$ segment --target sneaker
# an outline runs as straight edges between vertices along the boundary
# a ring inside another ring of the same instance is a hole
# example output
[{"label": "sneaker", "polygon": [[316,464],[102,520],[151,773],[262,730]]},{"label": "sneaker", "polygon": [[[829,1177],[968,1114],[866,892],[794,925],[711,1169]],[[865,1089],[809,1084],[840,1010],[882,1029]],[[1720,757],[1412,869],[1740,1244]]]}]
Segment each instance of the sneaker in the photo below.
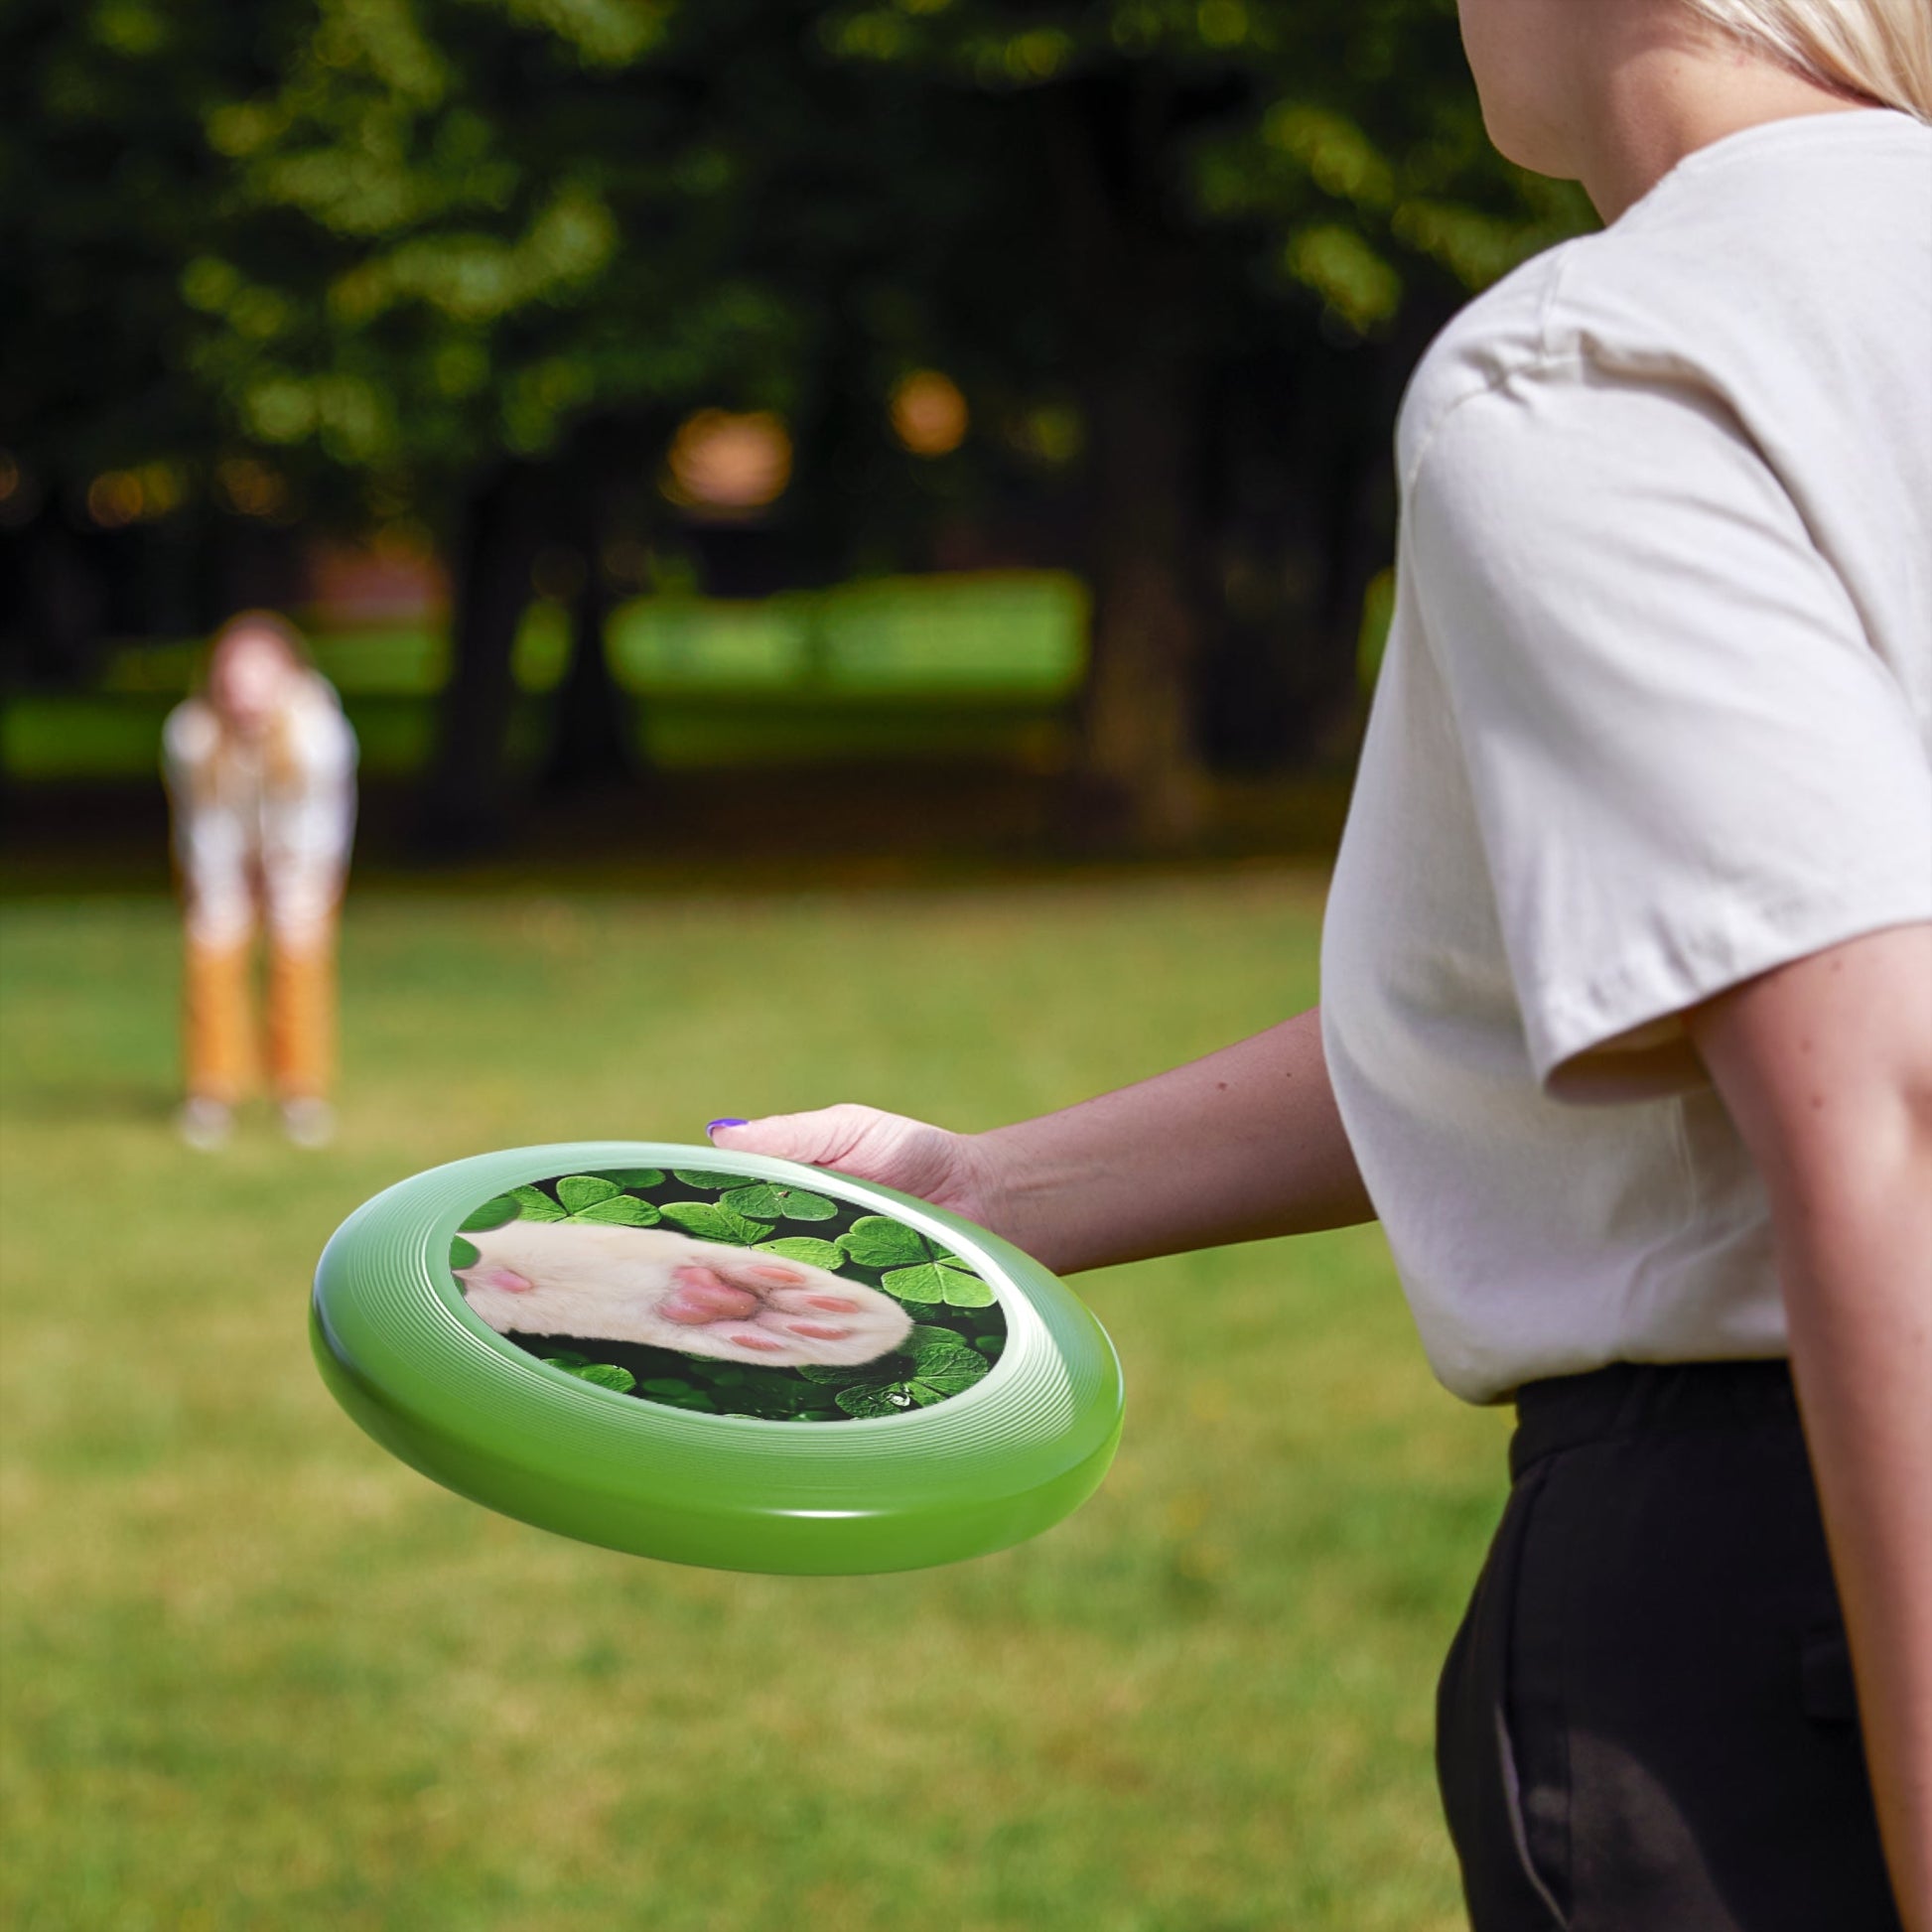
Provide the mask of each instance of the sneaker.
[{"label": "sneaker", "polygon": [[199,1151],[213,1151],[224,1145],[229,1138],[233,1123],[232,1109],[225,1103],[206,1096],[191,1096],[176,1114],[176,1127],[181,1139],[189,1146]]},{"label": "sneaker", "polygon": [[329,1102],[318,1097],[308,1096],[290,1099],[282,1104],[281,1115],[285,1136],[293,1146],[306,1149],[320,1149],[330,1144],[335,1137],[337,1121],[335,1109]]}]

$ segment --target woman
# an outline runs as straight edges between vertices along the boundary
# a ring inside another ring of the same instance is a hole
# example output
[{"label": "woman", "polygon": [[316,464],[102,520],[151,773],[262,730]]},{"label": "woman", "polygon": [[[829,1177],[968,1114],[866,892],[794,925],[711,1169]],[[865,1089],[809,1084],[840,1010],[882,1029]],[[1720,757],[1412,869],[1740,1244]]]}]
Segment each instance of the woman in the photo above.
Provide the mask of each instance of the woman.
[{"label": "woman", "polygon": [[250,982],[257,922],[266,923],[268,938],[267,1066],[288,1139],[305,1148],[327,1144],[335,1124],[329,1096],[334,1060],[336,925],[354,817],[355,739],[331,685],[313,668],[297,631],[273,613],[250,612],[229,620],[212,641],[203,691],[178,707],[165,723],[164,756],[186,928],[184,1023],[187,1098],[178,1118],[183,1137],[198,1149],[217,1148],[231,1131],[233,1108],[255,1082],[257,1059]]},{"label": "woman", "polygon": [[1905,0],[1462,0],[1463,34],[1493,139],[1523,166],[1584,182],[1608,226],[1530,262],[1459,316],[1426,357],[1403,404],[1398,609],[1326,916],[1322,1007],[1201,1061],[1056,1115],[969,1138],[856,1107],[715,1127],[717,1142],[867,1174],[966,1212],[1064,1270],[1381,1216],[1434,1367],[1458,1395],[1518,1404],[1512,1495],[1439,1692],[1439,1774],[1477,1928],[1932,1930],[1932,11]]}]

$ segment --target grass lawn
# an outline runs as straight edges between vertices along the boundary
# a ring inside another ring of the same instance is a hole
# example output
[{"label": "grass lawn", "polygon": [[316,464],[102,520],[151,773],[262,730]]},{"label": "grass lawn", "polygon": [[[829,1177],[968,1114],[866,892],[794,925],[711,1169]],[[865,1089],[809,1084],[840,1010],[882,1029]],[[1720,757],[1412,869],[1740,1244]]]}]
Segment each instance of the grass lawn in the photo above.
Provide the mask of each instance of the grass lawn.
[{"label": "grass lawn", "polygon": [[335,1223],[380,1185],[431,1164],[502,1145],[609,1135],[700,1140],[705,1120],[852,1097],[972,1127],[1047,1108],[1251,1032],[1314,998],[1319,878],[1273,869],[1213,879],[792,897],[363,898],[347,919],[344,1137],[324,1155],[290,1152],[257,1120],[224,1156],[197,1157],[172,1140],[174,929],[160,900],[36,901],[5,909],[3,947],[5,1731],[0,1920],[11,1932],[1428,1932],[1461,1923],[1429,1765],[1432,1684],[1503,1492],[1501,1419],[1461,1408],[1430,1381],[1375,1230],[1228,1250],[1083,1278],[1127,1364],[1128,1434],[1110,1481],[1074,1519],[1028,1547],[960,1567],[879,1580],[778,1580],[681,1570],[570,1544],[464,1503],[385,1456],[333,1407],[310,1365],[304,1327],[309,1270]]}]

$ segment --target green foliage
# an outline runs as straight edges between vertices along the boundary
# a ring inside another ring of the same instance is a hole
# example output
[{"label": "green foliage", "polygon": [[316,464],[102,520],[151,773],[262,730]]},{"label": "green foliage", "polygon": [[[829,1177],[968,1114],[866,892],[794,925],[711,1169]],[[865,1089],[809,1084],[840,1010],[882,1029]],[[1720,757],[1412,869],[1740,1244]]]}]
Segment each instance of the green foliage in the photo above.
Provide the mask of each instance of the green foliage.
[{"label": "green foliage", "polygon": [[771,1221],[782,1219],[810,1222],[830,1219],[838,1213],[837,1203],[814,1192],[766,1183],[732,1186],[721,1195],[721,1205],[734,1212],[753,1219]]},{"label": "green foliage", "polygon": [[543,1223],[558,1222],[568,1217],[566,1209],[538,1187],[530,1184],[523,1184],[512,1189],[509,1197],[516,1202],[519,1214],[526,1220]]},{"label": "green foliage", "polygon": [[676,1222],[692,1235],[700,1239],[742,1246],[750,1246],[761,1240],[769,1231],[768,1227],[716,1202],[679,1201],[663,1203],[663,1217]]},{"label": "green foliage", "polygon": [[651,1185],[664,1177],[649,1171],[625,1171],[621,1175],[567,1175],[555,1182],[556,1197],[531,1184],[521,1185],[478,1207],[461,1225],[468,1232],[499,1227],[516,1218],[542,1223],[577,1222],[644,1227],[656,1225],[661,1216],[656,1205],[625,1191],[626,1185]]},{"label": "green foliage", "polygon": [[541,1358],[549,1365],[560,1369],[580,1379],[619,1393],[629,1393],[636,1385],[636,1379],[629,1371],[618,1365],[597,1362],[577,1351],[561,1350],[542,1354]]},{"label": "green foliage", "polygon": [[853,1368],[809,1364],[798,1372],[807,1380],[835,1390],[834,1401],[843,1414],[857,1418],[893,1415],[940,1402],[973,1386],[989,1372],[989,1361],[951,1329],[916,1323],[901,1348],[891,1356]]},{"label": "green foliage", "polygon": [[453,1271],[465,1270],[476,1266],[482,1258],[480,1252],[474,1244],[458,1236],[451,1244],[450,1264]]},{"label": "green foliage", "polygon": [[879,387],[923,357],[954,365],[1014,424],[1077,378],[1086,342],[1044,270],[1073,243],[1028,99],[1072,132],[1086,104],[1110,94],[1139,103],[1121,123],[1122,162],[1161,190],[1161,217],[1191,250],[1197,348],[1236,345],[1272,308],[1280,329],[1302,308],[1356,336],[1386,329],[1429,274],[1474,289],[1588,219],[1574,193],[1513,171],[1487,148],[1446,0],[1019,6],[1008,0],[328,0],[267,10],[126,0],[82,10],[30,0],[10,27],[0,168],[9,184],[0,348],[9,438],[55,469],[170,457],[200,472],[224,448],[250,446],[327,495],[346,477],[375,503],[437,514],[501,453],[554,453],[576,422],[720,402],[817,408],[832,297],[851,340],[835,352]]},{"label": "green foliage", "polygon": [[656,1206],[624,1191],[615,1179],[592,1175],[573,1175],[560,1178],[555,1184],[560,1204],[569,1210],[567,1218],[573,1221],[643,1227],[654,1225],[661,1217]]},{"label": "green foliage", "polygon": [[964,1261],[910,1227],[880,1215],[858,1219],[838,1244],[856,1261],[882,1270],[881,1288],[906,1304],[979,1308],[993,1304],[993,1294]]},{"label": "green foliage", "polygon": [[504,1225],[518,1217],[524,1204],[514,1196],[505,1194],[493,1198],[473,1211],[460,1225],[462,1232],[489,1230]]},{"label": "green foliage", "polygon": [[760,1242],[758,1251],[833,1271],[844,1266],[847,1259],[845,1252],[835,1243],[808,1236],[795,1236]]},{"label": "green foliage", "polygon": [[569,1371],[583,1380],[618,1393],[628,1393],[635,1385],[635,1378],[628,1370],[615,1364],[591,1364]]}]

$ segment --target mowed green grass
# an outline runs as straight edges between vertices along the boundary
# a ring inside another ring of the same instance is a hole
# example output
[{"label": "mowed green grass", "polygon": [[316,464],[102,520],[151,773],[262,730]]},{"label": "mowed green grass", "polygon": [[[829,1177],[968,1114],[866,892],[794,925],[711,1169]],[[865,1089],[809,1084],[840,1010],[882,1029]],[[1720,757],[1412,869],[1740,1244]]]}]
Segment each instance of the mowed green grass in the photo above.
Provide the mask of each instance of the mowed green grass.
[{"label": "mowed green grass", "polygon": [[377,1187],[434,1163],[505,1145],[609,1135],[700,1140],[705,1120],[855,1098],[972,1128],[1049,1108],[1252,1032],[1314,998],[1320,880],[1271,871],[1211,879],[839,897],[355,900],[347,916],[344,1137],[323,1155],[286,1150],[258,1118],[223,1156],[195,1156],[171,1139],[175,932],[160,901],[16,904],[4,913],[4,1341],[5,1828],[0,1920],[11,1932],[1427,1932],[1461,1922],[1429,1765],[1432,1684],[1502,1496],[1500,1418],[1460,1408],[1430,1381],[1376,1230],[1231,1249],[1083,1278],[1127,1367],[1127,1436],[1109,1482],[1074,1519],[1023,1549],[945,1570],[874,1580],[774,1580],[667,1567],[572,1544],[473,1507],[388,1458],[333,1408],[308,1358],[309,1271],[336,1222]]}]

